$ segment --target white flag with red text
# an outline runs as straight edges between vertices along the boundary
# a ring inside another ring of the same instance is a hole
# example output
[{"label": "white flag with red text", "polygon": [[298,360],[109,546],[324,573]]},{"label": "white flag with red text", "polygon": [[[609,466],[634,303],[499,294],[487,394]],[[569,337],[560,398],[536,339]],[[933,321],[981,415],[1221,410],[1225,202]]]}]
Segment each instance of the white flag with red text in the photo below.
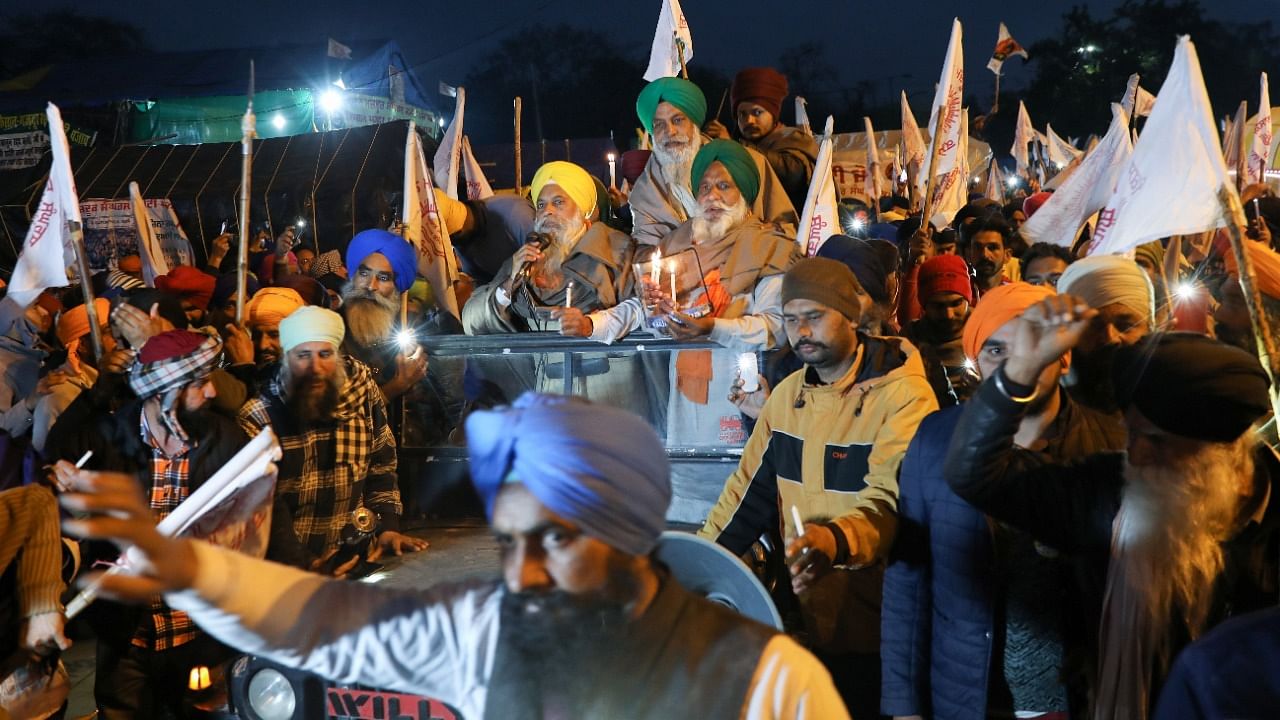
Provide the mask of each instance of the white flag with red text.
[{"label": "white flag with red text", "polygon": [[884,186],[884,170],[881,162],[873,128],[870,118],[864,116],[865,135],[866,147],[867,189],[869,204],[874,208],[879,208],[879,199],[886,194],[883,190]]},{"label": "white flag with red text", "polygon": [[492,197],[494,193],[478,161],[473,154],[468,137],[464,135],[462,139],[462,156],[461,160],[464,172],[468,200],[480,200]]},{"label": "white flag with red text", "polygon": [[139,252],[142,268],[143,280],[147,287],[155,287],[155,279],[170,272],[163,246],[156,234],[144,199],[137,183],[132,180],[129,184],[131,205],[139,235]]},{"label": "white flag with red text", "polygon": [[461,157],[465,107],[465,88],[459,86],[457,90],[455,114],[439,144],[433,159],[434,177],[435,185],[443,190],[449,198],[458,199],[458,182]]},{"label": "white flag with red text", "polygon": [[1145,242],[1175,235],[1186,235],[1215,229],[1227,224],[1218,194],[1225,185],[1234,194],[1234,184],[1228,175],[1195,47],[1188,36],[1179,37],[1172,66],[1158,94],[1159,99],[1129,160],[1122,167],[1116,188],[1099,217],[1088,254],[1122,253]]},{"label": "white flag with red text", "polygon": [[414,123],[410,122],[405,147],[402,218],[405,228],[405,238],[417,249],[418,273],[431,284],[439,308],[457,317],[461,317],[454,286],[459,276],[457,261],[448,231],[440,217],[430,175],[427,170],[424,151]]},{"label": "white flag with red text", "polygon": [[1260,96],[1259,111],[1253,121],[1253,139],[1245,164],[1246,184],[1265,182],[1265,175],[1272,145],[1272,118],[1269,95],[1268,76],[1264,71],[1260,78]]},{"label": "white flag with red text", "polygon": [[643,77],[648,82],[664,77],[679,77],[681,68],[681,54],[686,65],[693,59],[693,49],[690,31],[684,14],[678,0],[663,0],[655,31],[649,62]]},{"label": "white flag with red text", "polygon": [[40,203],[34,213],[8,287],[7,295],[24,308],[30,305],[46,288],[67,286],[68,282],[67,268],[75,263],[75,255],[68,224],[81,224],[80,208],[69,158],[69,149],[59,109],[51,103],[47,106],[52,162]]},{"label": "white flag with red text", "polygon": [[1132,153],[1132,146],[1128,129],[1128,116],[1119,104],[1112,104],[1113,118],[1107,134],[1083,159],[1072,173],[1035,213],[1023,223],[1019,231],[1029,244],[1044,242],[1071,248],[1086,220],[1104,207],[1111,196],[1119,178],[1121,169]]},{"label": "white flag with red text", "polygon": [[807,256],[814,256],[823,243],[832,235],[841,233],[838,209],[838,196],[832,170],[833,141],[832,143],[834,119],[829,116],[826,121],[812,179],[806,198],[798,229],[797,241]]},{"label": "white flag with red text", "polygon": [[930,221],[939,226],[946,225],[963,204],[952,207],[956,196],[955,185],[966,185],[962,157],[962,109],[964,77],[962,38],[962,27],[959,19],[954,19],[945,59],[931,110],[929,128],[931,141],[936,144],[936,166],[931,158],[926,159],[925,185],[932,176],[936,178]]},{"label": "white flag with red text", "polygon": [[924,168],[927,150],[923,137],[908,102],[906,92],[901,91],[901,125],[902,141],[904,148],[903,164],[910,177],[915,179],[917,197],[923,197],[924,191]]}]

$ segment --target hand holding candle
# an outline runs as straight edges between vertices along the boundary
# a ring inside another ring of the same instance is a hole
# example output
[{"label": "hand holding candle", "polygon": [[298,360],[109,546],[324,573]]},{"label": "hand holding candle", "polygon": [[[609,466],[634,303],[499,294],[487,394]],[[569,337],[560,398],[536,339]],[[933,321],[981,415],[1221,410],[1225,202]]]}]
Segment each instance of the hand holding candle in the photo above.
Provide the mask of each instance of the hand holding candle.
[{"label": "hand holding candle", "polygon": [[673,305],[678,307],[677,298],[676,272],[677,266],[675,259],[669,259],[667,262],[667,271],[669,275],[670,283],[670,299]]},{"label": "hand holding candle", "polygon": [[566,292],[565,307],[573,307],[573,301],[572,301],[574,285],[574,281],[569,281],[569,282],[566,288]]},{"label": "hand holding candle", "polygon": [[611,152],[607,154],[607,158],[609,169],[610,184],[609,186],[612,190],[617,188],[615,171],[616,165],[616,157],[615,153]]}]

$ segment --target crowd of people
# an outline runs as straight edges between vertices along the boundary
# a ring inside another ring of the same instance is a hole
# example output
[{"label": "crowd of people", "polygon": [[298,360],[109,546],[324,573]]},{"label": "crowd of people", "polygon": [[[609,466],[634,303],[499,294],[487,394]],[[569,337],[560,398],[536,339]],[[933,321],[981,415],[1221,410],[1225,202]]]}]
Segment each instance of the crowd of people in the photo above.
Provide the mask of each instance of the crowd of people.
[{"label": "crowd of people", "polygon": [[[258,240],[242,298],[228,235],[217,238],[203,267],[179,266],[147,286],[136,255],[93,277],[100,355],[80,289],[48,289],[28,308],[0,299],[0,488],[0,560],[5,566],[0,658],[17,649],[44,656],[70,645],[60,597],[80,569],[111,563],[130,544],[148,559],[140,576],[112,576],[84,617],[97,641],[94,699],[104,720],[181,714],[188,669],[250,651],[330,678],[439,697],[469,717],[1030,718],[1263,717],[1280,705],[1280,686],[1271,670],[1280,597],[1280,463],[1270,381],[1225,232],[1163,240],[1124,256],[1084,256],[1078,248],[1023,242],[1018,229],[1050,196],[1033,183],[1005,204],[975,196],[943,228],[922,219],[904,183],[883,198],[843,202],[844,229],[807,258],[795,232],[818,152],[814,137],[779,122],[788,80],[768,67],[740,71],[731,88],[732,129],[709,115],[704,92],[685,78],[658,78],[640,91],[635,109],[653,147],[622,154],[622,190],[565,161],[540,166],[525,195],[436,202],[466,276],[454,286],[460,318],[438,306],[414,246],[391,230],[361,230],[339,251],[298,242],[293,229]],[[472,408],[463,422],[472,475],[501,552],[502,580],[396,593],[342,581],[360,562],[426,548],[406,530],[397,459],[398,408],[431,380],[426,351],[434,334],[552,332],[606,344],[645,331],[762,355],[759,378],[726,377],[695,351],[672,354],[672,383],[692,408],[728,396],[751,432],[699,534],[744,557],[759,543],[774,548],[765,572],[789,633],[758,626],[684,590],[652,556],[673,494],[665,450],[651,426],[633,413],[573,399],[530,394],[501,409]],[[268,426],[280,443],[266,559],[159,535],[154,527]],[[1263,184],[1244,188],[1249,224],[1241,229],[1268,318],[1280,304],[1280,199]],[[377,518],[367,550],[341,554],[356,514]],[[68,516],[60,555],[54,496]],[[1252,662],[1232,658],[1249,641]]]}]

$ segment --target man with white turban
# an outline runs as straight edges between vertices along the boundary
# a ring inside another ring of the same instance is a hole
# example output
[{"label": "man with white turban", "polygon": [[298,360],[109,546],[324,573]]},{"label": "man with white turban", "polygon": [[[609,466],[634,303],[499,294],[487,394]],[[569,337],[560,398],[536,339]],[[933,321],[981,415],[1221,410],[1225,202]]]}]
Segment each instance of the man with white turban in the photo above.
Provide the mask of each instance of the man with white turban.
[{"label": "man with white turban", "polygon": [[[113,537],[138,547],[147,559],[148,577],[124,579],[160,590],[217,636],[247,652],[346,683],[359,683],[436,697],[468,718],[714,718],[839,720],[849,717],[823,667],[793,640],[686,590],[651,554],[659,540],[671,494],[669,468],[661,441],[648,423],[627,411],[569,398],[526,394],[510,408],[472,413],[466,425],[473,480],[484,502],[500,553],[502,579],[449,584],[423,591],[333,582],[267,562],[243,558],[197,542],[163,538],[135,518],[137,501],[115,476],[77,477],[76,488],[94,493],[94,507],[127,517],[123,521],[102,515],[74,526],[79,535]],[[112,576],[104,589],[123,594],[136,587]],[[85,495],[71,495],[67,503],[85,502]]]},{"label": "man with white turban", "polygon": [[290,546],[269,548],[269,556],[302,567],[346,573],[360,557],[339,568],[326,568],[326,562],[336,553],[343,532],[358,510],[367,509],[379,517],[378,539],[366,559],[373,560],[388,551],[398,554],[427,547],[425,542],[400,534],[401,503],[396,474],[397,461],[395,438],[388,421],[386,402],[366,365],[340,352],[345,330],[341,315],[326,309],[306,305],[292,312],[279,323],[279,337],[283,356],[277,375],[240,412],[241,427],[252,437],[269,424],[277,435],[283,452],[276,489],[278,510],[288,512],[300,548]]},{"label": "man with white turban", "polygon": [[1097,311],[1088,328],[1073,351],[1073,358],[1066,384],[1074,399],[1087,406],[1103,412],[1114,413],[1118,411],[1109,379],[1114,357],[1119,348],[1136,344],[1155,330],[1155,306],[1153,289],[1149,277],[1135,261],[1115,255],[1102,255],[1083,258],[1068,266],[1059,279],[1057,289],[1060,294],[1078,297]]},{"label": "man with white turban", "polygon": [[544,236],[545,247],[534,241],[522,245],[499,269],[493,281],[476,289],[463,308],[463,327],[468,334],[508,333],[536,330],[558,330],[564,335],[585,336],[591,329],[583,314],[610,308],[632,294],[631,238],[599,221],[596,183],[584,169],[570,162],[556,161],[543,165],[534,176],[530,189],[536,212],[533,232]]}]

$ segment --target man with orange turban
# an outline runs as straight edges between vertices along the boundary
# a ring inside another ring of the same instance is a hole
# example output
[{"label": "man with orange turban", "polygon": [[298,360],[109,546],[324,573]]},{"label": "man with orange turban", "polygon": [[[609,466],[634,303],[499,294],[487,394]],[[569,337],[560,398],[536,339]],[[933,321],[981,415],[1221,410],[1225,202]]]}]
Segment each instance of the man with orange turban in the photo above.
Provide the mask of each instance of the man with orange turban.
[{"label": "man with orange turban", "polygon": [[[943,461],[964,405],[939,411],[923,420],[903,459],[899,476],[899,529],[884,581],[882,648],[883,676],[881,713],[894,716],[980,717],[1056,713],[1082,707],[1059,678],[1069,673],[1065,658],[1079,656],[1070,629],[1077,609],[1063,601],[1069,590],[1062,583],[1069,570],[1053,549],[1033,543],[1029,537],[992,521],[949,489],[943,474]],[[1069,367],[1069,357],[1041,373],[1037,395],[1013,438],[1019,455],[1043,454],[1057,462],[1124,447],[1123,429],[1114,418],[1074,403],[1058,383]],[[1055,293],[1051,288],[1018,282],[996,287],[982,296],[963,327],[962,351],[984,378],[993,376],[1009,352],[1021,313]]]},{"label": "man with orange turban", "polygon": [[[40,395],[33,414],[32,443],[38,452],[43,452],[48,433],[64,410],[85,390],[93,386],[98,376],[97,365],[88,336],[91,330],[86,307],[82,304],[63,311],[56,321],[56,336],[67,352],[66,363],[56,371],[66,381],[52,385],[48,394]],[[110,304],[106,299],[99,298],[94,301],[104,353],[112,351],[116,345],[109,324]]]},{"label": "man with orange turban", "polygon": [[303,298],[293,289],[282,287],[268,287],[257,291],[246,307],[246,319],[254,345],[254,364],[260,370],[279,361],[281,354],[279,327],[282,320],[296,310],[304,306]]},{"label": "man with orange turban", "polygon": [[[1214,334],[1219,340],[1253,353],[1257,352],[1256,342],[1245,297],[1240,285],[1238,268],[1234,253],[1228,249],[1224,258],[1229,277],[1220,286],[1220,303],[1214,313]],[[1261,313],[1270,318],[1280,317],[1280,254],[1263,243],[1246,240],[1244,246],[1254,270],[1257,286],[1262,298]]]}]

